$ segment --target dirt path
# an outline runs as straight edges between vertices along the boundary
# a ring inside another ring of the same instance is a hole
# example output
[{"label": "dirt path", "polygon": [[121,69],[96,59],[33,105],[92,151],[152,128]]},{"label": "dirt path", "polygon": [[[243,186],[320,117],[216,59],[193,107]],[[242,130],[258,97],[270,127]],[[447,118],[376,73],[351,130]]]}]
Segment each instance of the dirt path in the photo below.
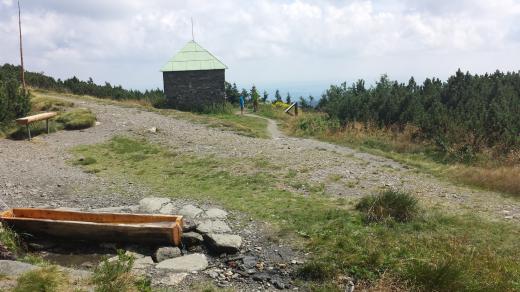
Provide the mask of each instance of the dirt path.
[{"label": "dirt path", "polygon": [[[100,104],[90,101],[72,99],[79,106],[88,107],[96,113],[100,125],[83,131],[64,131],[36,138],[33,142],[22,141],[0,140],[0,198],[11,206],[84,206],[100,207],[135,204],[140,198],[150,195],[148,189],[125,180],[124,176],[113,180],[104,179],[84,172],[66,162],[70,157],[68,150],[73,146],[100,143],[120,134],[127,134],[146,138],[181,152],[197,155],[214,155],[218,157],[240,157],[246,159],[262,158],[277,166],[279,174],[296,173],[294,180],[323,184],[327,193],[334,197],[353,199],[376,192],[385,187],[404,189],[418,195],[428,207],[437,207],[456,212],[466,211],[501,220],[520,220],[520,201],[494,193],[461,187],[422,173],[391,160],[315,140],[286,137],[278,130],[274,121],[269,120],[269,130],[274,139],[260,139],[247,137],[169,117],[160,114],[127,107]],[[155,135],[146,130],[155,126],[160,130]],[[293,189],[298,192],[306,191]]]}]

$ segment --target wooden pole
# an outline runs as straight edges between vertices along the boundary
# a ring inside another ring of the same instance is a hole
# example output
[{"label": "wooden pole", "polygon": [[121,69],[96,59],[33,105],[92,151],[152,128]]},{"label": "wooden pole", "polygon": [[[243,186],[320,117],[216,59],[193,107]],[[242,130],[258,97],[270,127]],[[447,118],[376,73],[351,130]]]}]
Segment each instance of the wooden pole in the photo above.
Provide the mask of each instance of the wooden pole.
[{"label": "wooden pole", "polygon": [[21,68],[21,76],[22,86],[24,94],[26,94],[26,86],[24,72],[23,52],[22,40],[21,21],[21,12],[19,0],[18,0],[19,24],[19,34],[20,48]]}]

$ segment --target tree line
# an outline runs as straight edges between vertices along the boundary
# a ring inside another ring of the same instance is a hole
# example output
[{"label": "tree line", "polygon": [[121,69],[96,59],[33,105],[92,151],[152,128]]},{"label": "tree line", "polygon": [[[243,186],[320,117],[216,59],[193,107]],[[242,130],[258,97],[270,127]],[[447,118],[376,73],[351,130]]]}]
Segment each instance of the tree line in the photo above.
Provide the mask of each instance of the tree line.
[{"label": "tree line", "polygon": [[[163,102],[164,98],[163,90],[157,89],[143,91],[123,89],[121,85],[114,86],[107,82],[103,85],[99,85],[93,82],[92,78],[86,81],[82,81],[75,76],[65,80],[55,79],[42,73],[30,72],[26,71],[25,76],[26,84],[31,87],[61,92],[66,92],[81,95],[89,95],[101,98],[109,98],[117,100],[131,99],[148,100],[154,104]],[[0,74],[6,78],[19,80],[20,70],[19,66],[8,64],[4,64],[0,69]]]},{"label": "tree line", "polygon": [[342,125],[360,121],[366,125],[373,124],[379,127],[394,127],[401,131],[409,124],[419,128],[419,138],[431,140],[444,151],[456,147],[458,151],[470,154],[476,153],[486,148],[494,148],[498,151],[511,151],[520,148],[520,72],[504,72],[497,71],[493,74],[475,75],[459,70],[445,82],[435,78],[428,78],[421,84],[417,84],[413,77],[406,84],[391,80],[384,74],[374,86],[367,87],[364,81],[360,80],[349,86],[345,83],[338,86],[333,85],[324,93],[318,105],[319,109],[327,113],[330,118],[339,120]]}]

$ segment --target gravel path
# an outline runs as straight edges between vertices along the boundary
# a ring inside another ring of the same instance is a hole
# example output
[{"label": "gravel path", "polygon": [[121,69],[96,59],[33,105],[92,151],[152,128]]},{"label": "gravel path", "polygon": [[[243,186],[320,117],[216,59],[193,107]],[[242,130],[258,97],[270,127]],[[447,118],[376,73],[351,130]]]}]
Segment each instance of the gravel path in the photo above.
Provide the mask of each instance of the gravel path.
[{"label": "gravel path", "polygon": [[[76,100],[66,97],[82,107],[88,107],[96,113],[100,125],[83,131],[64,131],[36,138],[31,142],[0,139],[0,198],[10,206],[95,207],[104,207],[135,204],[141,198],[152,195],[146,187],[133,184],[123,178],[108,179],[85,173],[79,168],[65,162],[71,157],[68,151],[73,146],[99,143],[119,134],[127,134],[145,136],[153,141],[167,146],[180,152],[198,155],[215,155],[219,157],[263,158],[276,165],[279,173],[296,173],[294,180],[323,184],[327,193],[334,197],[353,199],[375,192],[385,187],[393,187],[407,190],[418,195],[427,206],[438,206],[454,212],[467,211],[500,220],[520,220],[520,201],[491,192],[480,191],[454,185],[417,171],[392,160],[356,151],[352,149],[310,139],[286,137],[279,132],[274,121],[269,120],[269,130],[275,139],[259,139],[238,135],[232,132],[211,128],[151,112],[129,107],[102,104],[86,100]],[[155,135],[146,131],[153,126],[160,130]],[[305,193],[305,189],[298,189],[297,192]]]}]

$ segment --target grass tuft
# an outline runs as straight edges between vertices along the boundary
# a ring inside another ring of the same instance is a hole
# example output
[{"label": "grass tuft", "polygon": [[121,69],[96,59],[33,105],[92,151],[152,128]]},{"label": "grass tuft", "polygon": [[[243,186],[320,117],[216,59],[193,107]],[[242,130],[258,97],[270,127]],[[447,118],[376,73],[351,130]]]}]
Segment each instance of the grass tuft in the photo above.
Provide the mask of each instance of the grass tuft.
[{"label": "grass tuft", "polygon": [[82,108],[78,108],[69,111],[58,116],[57,121],[63,124],[65,129],[69,130],[84,129],[93,126],[96,120],[96,117],[90,110]]},{"label": "grass tuft", "polygon": [[356,206],[356,209],[364,213],[365,218],[367,222],[384,222],[390,219],[399,222],[406,222],[415,218],[419,210],[417,198],[405,192],[393,190],[387,190],[377,195],[364,197],[363,197]]},{"label": "grass tuft", "polygon": [[36,270],[30,271],[24,274],[18,278],[16,286],[13,290],[13,292],[23,292],[34,291],[47,292],[70,291],[68,285],[69,281],[67,275],[63,272],[59,270],[57,266],[48,266]]},{"label": "grass tuft", "polygon": [[147,286],[145,282],[141,281],[131,274],[131,270],[134,262],[133,256],[125,254],[125,250],[118,250],[117,260],[113,261],[108,261],[108,259],[104,259],[94,270],[92,281],[96,286],[95,289],[96,292],[108,292],[131,291],[137,291],[137,287]]}]

